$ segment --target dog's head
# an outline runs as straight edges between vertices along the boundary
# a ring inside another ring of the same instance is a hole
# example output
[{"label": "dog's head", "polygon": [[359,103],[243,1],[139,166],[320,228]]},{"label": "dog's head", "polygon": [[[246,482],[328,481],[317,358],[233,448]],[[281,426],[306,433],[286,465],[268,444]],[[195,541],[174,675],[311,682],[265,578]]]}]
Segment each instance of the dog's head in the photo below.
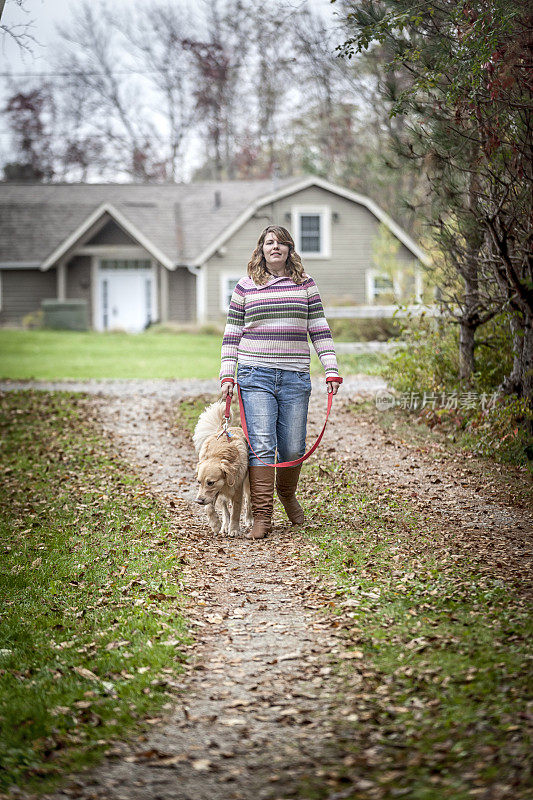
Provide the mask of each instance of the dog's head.
[{"label": "dog's head", "polygon": [[198,464],[197,475],[199,486],[196,502],[202,505],[207,505],[215,502],[220,492],[226,487],[233,486],[234,482],[230,475],[231,472],[229,463],[223,460],[215,459],[209,459]]}]

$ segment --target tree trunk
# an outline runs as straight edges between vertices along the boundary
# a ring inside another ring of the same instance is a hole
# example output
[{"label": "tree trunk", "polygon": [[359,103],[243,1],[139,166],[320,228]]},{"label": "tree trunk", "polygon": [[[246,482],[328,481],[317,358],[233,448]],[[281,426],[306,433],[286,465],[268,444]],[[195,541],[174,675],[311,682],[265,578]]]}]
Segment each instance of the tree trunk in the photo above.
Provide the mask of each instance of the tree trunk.
[{"label": "tree trunk", "polygon": [[460,321],[459,364],[459,379],[467,385],[471,384],[475,366],[474,350],[475,344],[475,333],[479,324],[479,297],[478,260],[478,248],[473,244],[469,247],[468,262],[462,272],[465,286],[464,305]]},{"label": "tree trunk", "polygon": [[[478,265],[480,241],[477,226],[473,224],[469,233],[467,245],[466,262],[461,272],[465,283],[464,307],[460,323],[460,350],[459,354],[460,370],[459,374],[460,380],[468,385],[471,385],[475,364],[474,356],[475,334],[476,330],[479,325],[479,286]],[[473,167],[470,173],[468,197],[468,205],[473,221],[477,219],[476,214],[479,190],[479,183],[476,171]],[[473,166],[475,163],[475,152],[470,160]]]},{"label": "tree trunk", "polygon": [[475,364],[474,357],[475,332],[477,327],[477,321],[473,324],[468,317],[463,316],[461,319],[460,328],[459,353],[459,378],[462,383],[471,384]]},{"label": "tree trunk", "polygon": [[502,382],[500,389],[504,394],[515,394],[526,398],[533,407],[533,317],[528,314],[516,313],[511,315],[510,319],[513,336],[513,366],[511,372]]},{"label": "tree trunk", "polygon": [[533,317],[528,316],[525,322],[521,363],[521,372],[522,394],[528,401],[530,407],[533,407]]}]

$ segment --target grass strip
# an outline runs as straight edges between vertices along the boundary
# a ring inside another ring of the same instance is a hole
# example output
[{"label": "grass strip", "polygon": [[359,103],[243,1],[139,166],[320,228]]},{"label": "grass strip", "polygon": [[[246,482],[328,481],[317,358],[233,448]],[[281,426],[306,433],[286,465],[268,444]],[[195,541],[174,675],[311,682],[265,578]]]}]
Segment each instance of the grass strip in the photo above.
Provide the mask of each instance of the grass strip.
[{"label": "grass strip", "polygon": [[46,791],[64,772],[76,770],[96,759],[112,739],[122,738],[133,726],[137,729],[166,704],[173,674],[180,672],[189,635],[180,611],[181,569],[177,542],[168,513],[127,469],[99,435],[83,397],[59,393],[47,394],[28,391],[0,395],[1,454],[0,521],[0,550],[2,554],[0,588],[0,790],[15,784]]},{"label": "grass strip", "polygon": [[[220,350],[223,337],[219,334],[181,332],[175,333],[157,333],[150,331],[138,334],[65,331],[0,329],[0,379],[26,380],[151,379],[217,379],[220,368]],[[338,354],[339,367],[343,375],[357,373],[380,374],[385,358],[379,354]],[[323,369],[317,357],[312,353],[311,370],[314,375],[323,374]]]},{"label": "grass strip", "polygon": [[[453,531],[438,531],[409,503],[364,482],[355,471],[335,462],[325,468],[314,465],[303,469],[302,494],[310,522],[305,528],[315,569],[336,584],[336,610],[343,615],[354,644],[353,657],[341,666],[351,688],[345,700],[352,724],[349,739],[352,752],[351,769],[358,768],[362,775],[361,794],[354,790],[353,797],[385,798],[407,797],[411,800],[463,800],[474,797],[530,798],[531,782],[531,687],[531,604],[508,584],[492,575],[474,556],[453,548]],[[305,796],[323,798],[329,792],[308,785]]]},{"label": "grass strip", "polygon": [[190,377],[205,379],[217,376],[220,368],[220,355],[221,337],[207,334],[193,334],[143,333],[139,334],[59,331],[44,330],[30,331],[4,329],[0,331],[0,377],[11,379],[37,379],[48,380],[71,379],[185,379]]}]

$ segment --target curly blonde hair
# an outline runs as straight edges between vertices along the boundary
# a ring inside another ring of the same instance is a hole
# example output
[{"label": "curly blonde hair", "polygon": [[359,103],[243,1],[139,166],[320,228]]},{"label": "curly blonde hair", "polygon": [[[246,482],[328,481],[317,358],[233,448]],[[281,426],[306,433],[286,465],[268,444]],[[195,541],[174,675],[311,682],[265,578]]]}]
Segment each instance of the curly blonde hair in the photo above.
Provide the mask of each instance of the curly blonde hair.
[{"label": "curly blonde hair", "polygon": [[261,233],[254,251],[247,267],[247,274],[253,280],[256,285],[263,285],[268,282],[271,275],[267,269],[266,262],[263,252],[263,244],[268,233],[273,233],[276,237],[279,243],[289,246],[289,251],[285,267],[288,276],[297,284],[301,284],[305,279],[305,275],[303,265],[300,256],[295,250],[294,242],[291,235],[288,230],[283,227],[274,225],[270,225]]}]

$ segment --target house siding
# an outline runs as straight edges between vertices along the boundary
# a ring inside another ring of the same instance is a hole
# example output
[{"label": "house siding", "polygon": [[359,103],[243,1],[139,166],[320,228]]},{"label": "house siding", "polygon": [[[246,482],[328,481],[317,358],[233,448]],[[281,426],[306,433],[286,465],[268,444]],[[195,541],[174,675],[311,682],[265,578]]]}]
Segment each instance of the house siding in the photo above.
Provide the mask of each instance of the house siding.
[{"label": "house siding", "polygon": [[[260,233],[268,224],[277,224],[287,228],[295,236],[296,221],[289,217],[294,206],[327,206],[332,214],[338,214],[338,221],[331,220],[331,257],[302,259],[306,270],[315,280],[319,288],[324,305],[353,304],[367,304],[366,287],[366,272],[375,266],[372,260],[372,242],[377,237],[380,222],[366,207],[318,187],[312,187],[292,194],[261,209],[235,233],[225,245],[225,255],[216,254],[207,262],[206,301],[207,317],[212,320],[222,316],[220,291],[221,277],[224,273],[245,276],[248,262]],[[397,258],[408,265],[417,263],[416,257],[401,243]]]},{"label": "house siding", "polygon": [[66,285],[66,298],[70,300],[83,300],[87,303],[89,323],[92,327],[93,314],[91,284],[91,256],[76,256],[67,264]]},{"label": "house siding", "polygon": [[23,317],[27,314],[40,310],[42,299],[56,299],[56,269],[45,272],[38,270],[14,270],[2,270],[0,274],[1,292],[0,325],[22,326]]},{"label": "house siding", "polygon": [[168,315],[168,320],[174,322],[182,323],[195,321],[196,317],[196,277],[185,268],[178,268],[174,271],[169,271],[168,278],[168,300],[169,304]]}]

